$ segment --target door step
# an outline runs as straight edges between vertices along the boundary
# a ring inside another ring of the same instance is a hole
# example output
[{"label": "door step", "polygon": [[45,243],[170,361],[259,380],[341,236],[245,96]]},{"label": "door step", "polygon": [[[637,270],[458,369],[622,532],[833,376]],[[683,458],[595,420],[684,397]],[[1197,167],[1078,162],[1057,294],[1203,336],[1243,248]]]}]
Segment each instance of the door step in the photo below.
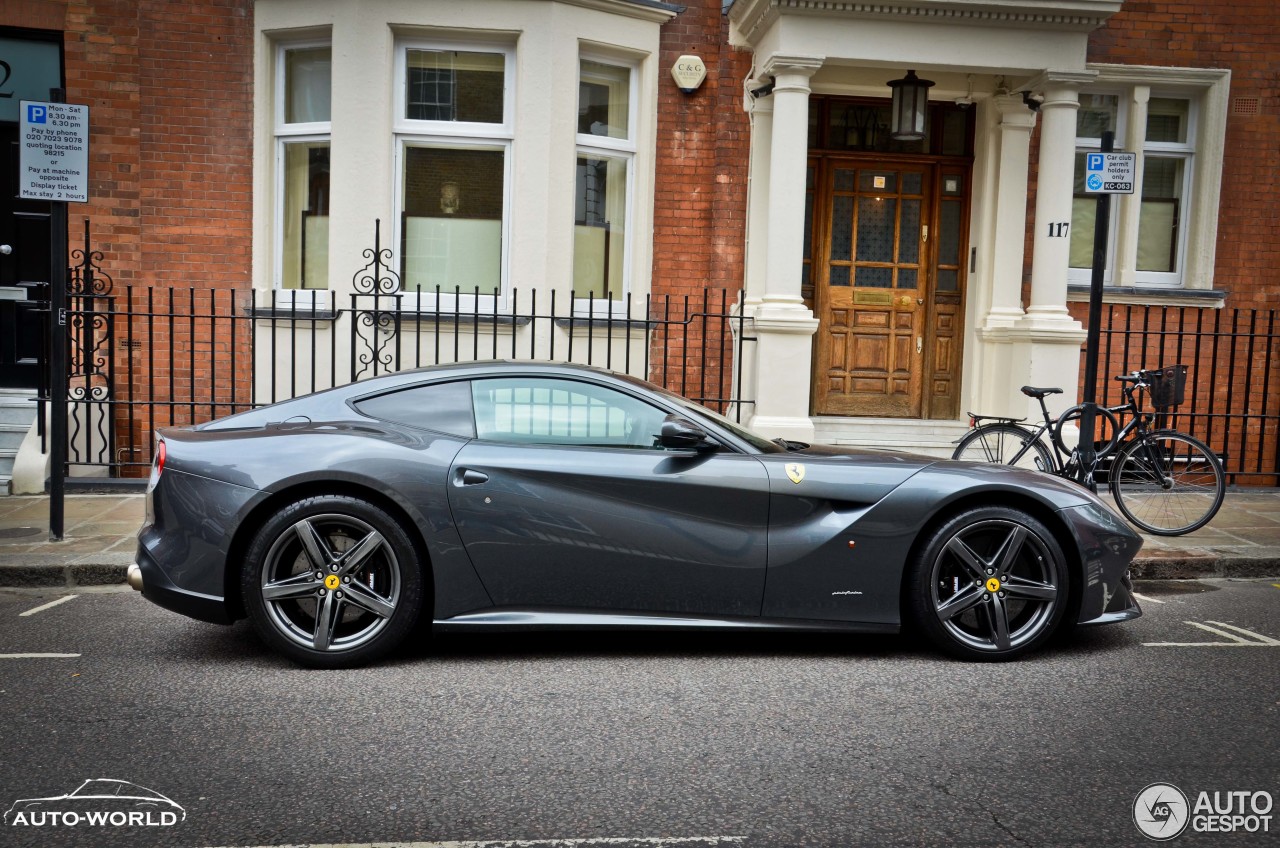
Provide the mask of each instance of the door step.
[{"label": "door step", "polygon": [[0,496],[11,495],[11,480],[14,463],[20,446],[36,418],[37,408],[35,401],[36,394],[35,390],[11,389],[0,389]]},{"label": "door step", "polygon": [[815,441],[819,443],[906,452],[941,458],[950,458],[958,441],[969,430],[967,420],[961,421],[846,417],[822,417],[812,418],[815,428]]}]

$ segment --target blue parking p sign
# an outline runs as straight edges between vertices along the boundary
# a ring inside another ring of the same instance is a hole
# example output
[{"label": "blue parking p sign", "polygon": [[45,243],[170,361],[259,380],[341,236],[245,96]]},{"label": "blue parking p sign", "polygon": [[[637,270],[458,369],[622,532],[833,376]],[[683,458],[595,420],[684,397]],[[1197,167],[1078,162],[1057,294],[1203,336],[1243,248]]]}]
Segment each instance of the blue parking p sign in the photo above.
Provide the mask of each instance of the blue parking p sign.
[{"label": "blue parking p sign", "polygon": [[28,113],[27,122],[31,124],[45,124],[47,119],[47,110],[45,106],[33,103],[27,103]]},{"label": "blue parking p sign", "polygon": [[1136,153],[1099,152],[1086,154],[1085,188],[1087,193],[1100,193],[1107,194],[1124,193],[1129,194],[1133,193],[1136,180]]}]

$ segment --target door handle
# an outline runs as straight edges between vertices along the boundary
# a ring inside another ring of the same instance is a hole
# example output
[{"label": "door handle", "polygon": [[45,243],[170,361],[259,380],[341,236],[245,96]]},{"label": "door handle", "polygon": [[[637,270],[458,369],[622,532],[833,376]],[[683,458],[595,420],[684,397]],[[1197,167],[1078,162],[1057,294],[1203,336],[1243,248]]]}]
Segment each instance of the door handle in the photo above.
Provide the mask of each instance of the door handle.
[{"label": "door handle", "polygon": [[923,341],[921,336],[917,336],[916,343],[916,354],[922,354]]},{"label": "door handle", "polygon": [[464,486],[481,484],[486,482],[490,479],[486,473],[472,469],[463,469],[458,478],[459,483]]}]

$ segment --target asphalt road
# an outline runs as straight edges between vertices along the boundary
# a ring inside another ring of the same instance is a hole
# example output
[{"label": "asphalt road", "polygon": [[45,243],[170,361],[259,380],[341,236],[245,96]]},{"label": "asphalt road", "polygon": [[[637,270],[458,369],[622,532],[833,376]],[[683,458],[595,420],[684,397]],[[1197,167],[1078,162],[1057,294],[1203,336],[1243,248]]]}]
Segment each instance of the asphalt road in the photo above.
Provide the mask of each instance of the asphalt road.
[{"label": "asphalt road", "polygon": [[[1126,625],[1088,630],[1030,660],[998,665],[956,663],[899,638],[755,635],[618,634],[454,636],[369,669],[328,673],[298,669],[266,651],[246,624],[220,628],[171,615],[128,591],[90,592],[22,617],[66,592],[0,591],[0,654],[53,653],[75,657],[0,657],[0,811],[19,799],[66,794],[91,777],[124,780],[161,792],[185,808],[185,819],[171,826],[7,825],[0,832],[0,845],[253,846],[326,843],[450,842],[467,846],[654,846],[1147,845],[1133,823],[1133,799],[1149,784],[1168,781],[1194,800],[1198,792],[1265,791],[1280,802],[1280,588],[1265,580],[1142,585],[1146,617]],[[1172,845],[1278,844],[1279,803],[1268,834],[1183,833]]]}]

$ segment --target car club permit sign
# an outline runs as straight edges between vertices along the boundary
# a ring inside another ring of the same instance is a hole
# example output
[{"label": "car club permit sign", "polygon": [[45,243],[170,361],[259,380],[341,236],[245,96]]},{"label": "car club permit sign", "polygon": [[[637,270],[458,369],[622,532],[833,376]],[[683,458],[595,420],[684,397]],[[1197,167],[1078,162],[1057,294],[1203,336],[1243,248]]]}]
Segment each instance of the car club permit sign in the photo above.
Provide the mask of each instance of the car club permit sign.
[{"label": "car club permit sign", "polygon": [[1136,153],[1097,152],[1086,154],[1085,188],[1087,193],[1100,194],[1133,194],[1136,181]]},{"label": "car club permit sign", "polygon": [[19,196],[26,199],[83,202],[88,200],[88,162],[89,108],[84,105],[27,101],[20,101]]}]

